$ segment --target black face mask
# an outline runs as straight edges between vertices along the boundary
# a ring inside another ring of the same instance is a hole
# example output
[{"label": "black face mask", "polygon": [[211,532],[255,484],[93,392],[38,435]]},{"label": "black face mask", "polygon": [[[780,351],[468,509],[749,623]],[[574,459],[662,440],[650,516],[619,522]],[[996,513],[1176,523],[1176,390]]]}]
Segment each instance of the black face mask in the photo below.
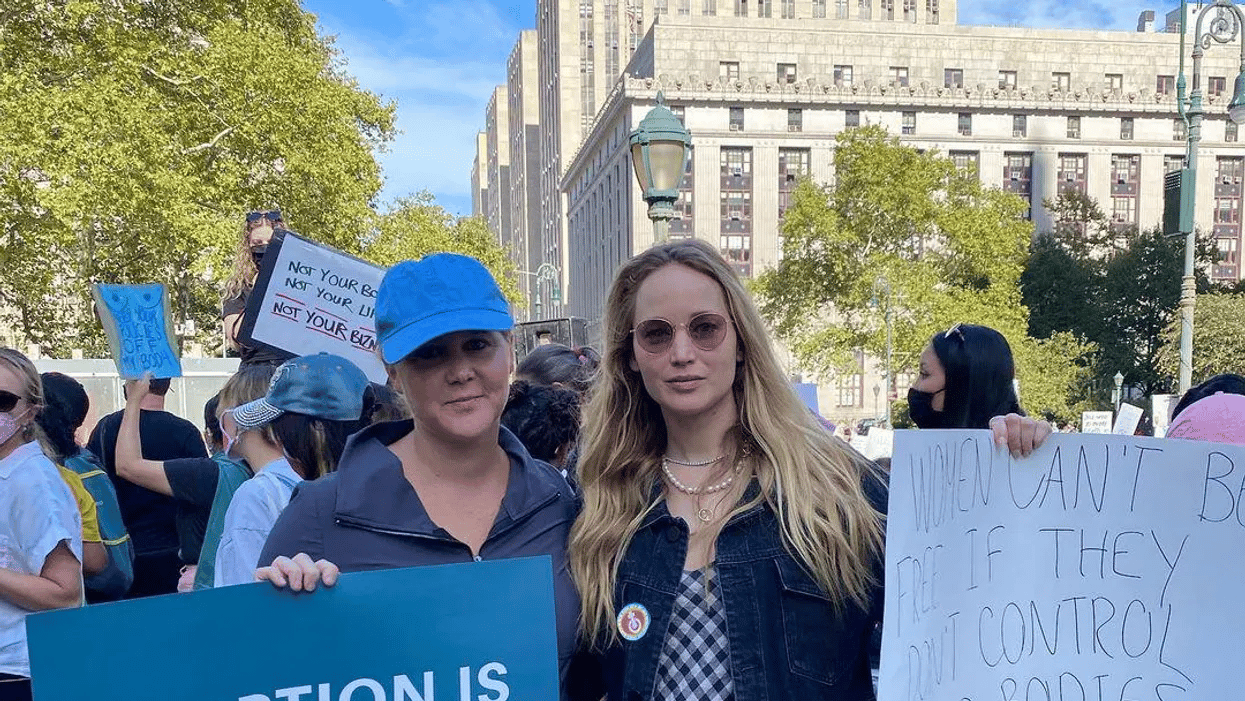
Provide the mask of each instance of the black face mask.
[{"label": "black face mask", "polygon": [[927,429],[942,428],[946,419],[943,412],[935,410],[932,405],[934,397],[946,389],[931,393],[919,391],[914,388],[910,388],[908,393],[909,415],[918,428]]},{"label": "black face mask", "polygon": [[256,268],[259,268],[262,260],[267,250],[267,245],[264,245],[251,248],[251,253],[252,259]]}]

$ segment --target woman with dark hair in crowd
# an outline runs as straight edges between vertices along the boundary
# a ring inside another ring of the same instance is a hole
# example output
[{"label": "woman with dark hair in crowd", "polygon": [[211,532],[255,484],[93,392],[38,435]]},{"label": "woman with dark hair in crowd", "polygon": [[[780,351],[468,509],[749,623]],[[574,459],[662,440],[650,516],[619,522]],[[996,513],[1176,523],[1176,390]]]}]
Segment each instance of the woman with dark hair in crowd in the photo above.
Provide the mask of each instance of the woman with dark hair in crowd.
[{"label": "woman with dark hair in crowd", "polygon": [[29,655],[25,619],[32,612],[79,606],[82,602],[82,524],[73,496],[40,445],[41,433],[36,419],[44,406],[41,379],[31,360],[17,350],[0,347],[0,698],[10,701],[31,700]]},{"label": "woman with dark hair in crowd", "polygon": [[274,209],[249,212],[246,216],[241,231],[230,274],[227,279],[222,297],[222,310],[221,314],[227,349],[238,354],[243,364],[268,364],[277,365],[294,356],[289,353],[267,346],[250,347],[241,343],[238,338],[246,308],[257,278],[260,265],[275,231],[286,228],[281,210]]},{"label": "woman with dark hair in crowd", "polygon": [[244,435],[258,431],[267,431],[283,455],[258,470],[256,476],[238,489],[228,507],[216,560],[215,587],[253,582],[256,564],[270,531],[287,504],[294,489],[302,480],[314,480],[335,471],[349,436],[367,425],[376,405],[367,375],[349,360],[335,355],[321,353],[293,359],[277,368],[266,396],[231,410],[227,419]]},{"label": "woman with dark hair in crowd", "polygon": [[968,324],[956,324],[946,331],[935,334],[921,354],[918,378],[908,393],[909,415],[919,428],[966,429],[989,429],[1005,425],[1013,453],[1028,454],[1052,432],[1047,422],[1025,419],[1016,394],[1014,359],[1008,342],[999,332],[988,327]]},{"label": "woman with dark hair in crowd", "polygon": [[552,343],[538,346],[521,361],[515,371],[515,378],[542,385],[561,385],[569,387],[582,395],[590,388],[600,362],[600,356],[595,350],[589,347],[574,349],[564,345]]},{"label": "woman with dark hair in crowd", "polygon": [[133,549],[123,523],[114,487],[97,460],[77,443],[76,433],[84,422],[89,409],[89,397],[81,384],[69,376],[59,373],[42,373],[41,379],[44,395],[44,407],[37,420],[45,439],[45,452],[58,466],[78,501],[83,521],[83,567],[87,592],[94,599],[96,593],[109,600],[123,597],[133,577],[132,565]]},{"label": "woman with dark hair in crowd", "polygon": [[535,384],[525,380],[518,380],[511,384],[509,396],[501,417],[502,425],[511,430],[533,457],[546,462],[562,470],[578,438],[580,418],[580,397],[575,391],[567,387]]}]

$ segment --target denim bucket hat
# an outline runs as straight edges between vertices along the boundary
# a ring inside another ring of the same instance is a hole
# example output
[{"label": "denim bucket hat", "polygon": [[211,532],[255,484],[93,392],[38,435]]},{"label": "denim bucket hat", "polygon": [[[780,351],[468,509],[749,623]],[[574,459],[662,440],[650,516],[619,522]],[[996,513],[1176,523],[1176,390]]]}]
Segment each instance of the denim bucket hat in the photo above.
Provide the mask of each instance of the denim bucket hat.
[{"label": "denim bucket hat", "polygon": [[442,335],[462,331],[510,331],[514,324],[507,302],[491,273],[477,260],[468,256],[450,253],[436,253],[418,260],[399,263],[386,272],[378,292],[375,317],[378,341],[383,362],[394,365],[424,344]]},{"label": "denim bucket hat", "polygon": [[362,370],[346,358],[326,353],[290,359],[276,370],[265,397],[239,406],[233,410],[233,417],[240,430],[249,430],[266,425],[287,412],[303,414],[327,420],[342,421],[359,420],[362,415],[365,391],[369,385],[369,380]]}]

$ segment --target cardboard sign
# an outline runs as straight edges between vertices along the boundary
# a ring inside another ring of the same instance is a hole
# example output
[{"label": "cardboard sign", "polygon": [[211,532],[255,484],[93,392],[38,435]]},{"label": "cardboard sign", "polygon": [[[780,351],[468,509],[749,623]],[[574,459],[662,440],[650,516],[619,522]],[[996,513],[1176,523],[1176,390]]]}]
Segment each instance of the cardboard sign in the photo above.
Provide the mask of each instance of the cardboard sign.
[{"label": "cardboard sign", "polygon": [[1112,432],[1117,435],[1134,435],[1144,413],[1144,409],[1128,403],[1121,403],[1116,417]]},{"label": "cardboard sign", "polygon": [[1111,433],[1113,418],[1113,413],[1109,411],[1087,411],[1082,413],[1081,433],[1096,433],[1107,434]]},{"label": "cardboard sign", "polygon": [[147,371],[156,379],[182,376],[181,364],[173,340],[174,336],[168,297],[163,284],[120,285],[94,284],[91,289],[98,314],[109,342],[111,354],[123,379],[140,379]]},{"label": "cardboard sign", "polygon": [[277,231],[270,242],[249,300],[238,337],[247,346],[267,345],[301,356],[324,351],[350,359],[374,382],[385,384],[387,378],[383,365],[375,354],[374,303],[385,269],[287,231]]},{"label": "cardboard sign", "polygon": [[[347,574],[334,587],[298,595],[259,583],[35,614],[27,618],[34,696],[39,701],[169,701],[329,701],[467,699],[558,699],[559,687],[551,564],[548,556]],[[89,655],[66,654],[84,641],[97,639],[105,630],[110,644],[93,646]]]},{"label": "cardboard sign", "polygon": [[1171,394],[1156,394],[1151,396],[1152,406],[1151,414],[1153,419],[1154,437],[1164,437],[1171,421],[1171,413],[1178,402],[1179,397]]},{"label": "cardboard sign", "polygon": [[1240,693],[1239,654],[1245,643],[1245,600],[1239,591],[1245,572],[1240,543],[1245,542],[1245,448],[1198,442],[1137,437],[1054,434],[1031,457],[1017,461],[993,445],[989,431],[899,431],[891,473],[886,551],[885,615],[880,698],[885,701],[1092,700],[1144,699],[1158,701],[1237,698]]}]

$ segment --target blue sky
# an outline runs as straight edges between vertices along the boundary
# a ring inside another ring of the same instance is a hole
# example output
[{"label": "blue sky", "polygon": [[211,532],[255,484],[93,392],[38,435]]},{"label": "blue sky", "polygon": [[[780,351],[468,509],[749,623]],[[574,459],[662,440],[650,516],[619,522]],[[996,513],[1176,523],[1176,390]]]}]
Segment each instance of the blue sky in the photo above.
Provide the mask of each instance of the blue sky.
[{"label": "blue sky", "polygon": [[[382,201],[425,190],[431,191],[442,206],[455,214],[471,214],[470,171],[475,149],[475,135],[483,126],[484,110],[494,87],[505,80],[506,61],[520,30],[535,27],[535,0],[304,0],[304,8],[318,17],[321,33],[336,37],[336,45],[347,61],[347,70],[357,78],[361,86],[396,102],[400,133],[387,152],[380,155],[386,180]],[[1134,30],[1141,10],[1154,9],[1159,18],[1179,3],[1160,5],[1137,0],[1103,1],[1034,0],[1001,3],[996,0],[959,0],[960,24]]]}]

